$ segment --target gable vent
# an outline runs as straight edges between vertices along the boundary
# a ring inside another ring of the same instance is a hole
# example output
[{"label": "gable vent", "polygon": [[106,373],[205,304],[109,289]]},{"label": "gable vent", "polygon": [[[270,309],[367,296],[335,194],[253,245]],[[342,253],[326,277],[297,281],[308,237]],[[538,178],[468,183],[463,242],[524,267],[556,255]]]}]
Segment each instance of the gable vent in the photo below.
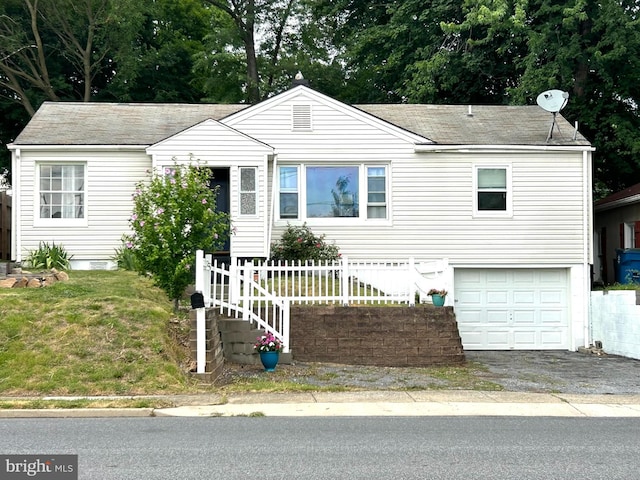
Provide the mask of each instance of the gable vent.
[{"label": "gable vent", "polygon": [[309,131],[312,129],[311,118],[311,105],[305,104],[300,104],[298,105],[292,105],[292,130],[297,131]]}]

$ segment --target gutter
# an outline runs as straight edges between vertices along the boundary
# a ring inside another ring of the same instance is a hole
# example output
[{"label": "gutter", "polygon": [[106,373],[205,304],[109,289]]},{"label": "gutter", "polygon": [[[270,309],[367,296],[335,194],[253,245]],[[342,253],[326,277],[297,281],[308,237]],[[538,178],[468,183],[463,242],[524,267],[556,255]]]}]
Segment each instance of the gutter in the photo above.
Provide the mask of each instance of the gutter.
[{"label": "gutter", "polygon": [[489,152],[527,151],[595,151],[595,148],[588,145],[573,146],[559,145],[555,146],[545,145],[457,145],[419,144],[418,144],[414,148],[415,153],[444,152],[454,152],[465,153],[482,151]]},{"label": "gutter", "polygon": [[606,204],[596,205],[594,208],[595,211],[598,212],[604,211],[622,206],[639,203],[640,201],[640,193],[635,195],[629,196],[624,198],[605,203]]},{"label": "gutter", "polygon": [[102,144],[98,145],[69,145],[63,144],[53,145],[49,144],[45,145],[39,145],[17,144],[12,143],[7,145],[8,150],[16,150],[16,149],[36,151],[49,151],[53,150],[76,151],[109,150],[110,151],[137,151],[144,150],[150,146],[149,144],[129,145],[106,145]]}]

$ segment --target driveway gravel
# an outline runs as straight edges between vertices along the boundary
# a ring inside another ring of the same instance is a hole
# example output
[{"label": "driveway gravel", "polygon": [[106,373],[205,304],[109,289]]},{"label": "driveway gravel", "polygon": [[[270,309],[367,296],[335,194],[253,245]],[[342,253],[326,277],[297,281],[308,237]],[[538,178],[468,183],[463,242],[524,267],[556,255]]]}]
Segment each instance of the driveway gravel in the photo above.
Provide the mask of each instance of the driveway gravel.
[{"label": "driveway gravel", "polygon": [[226,364],[221,384],[260,380],[269,375],[270,380],[313,385],[320,387],[341,387],[366,390],[427,390],[431,389],[466,390],[500,390],[518,392],[582,394],[640,394],[640,361],[606,354],[599,355],[565,351],[467,351],[466,355],[467,363],[464,367],[414,368],[360,366],[336,364],[295,362],[291,365],[278,365],[276,372],[268,374],[258,365]]}]

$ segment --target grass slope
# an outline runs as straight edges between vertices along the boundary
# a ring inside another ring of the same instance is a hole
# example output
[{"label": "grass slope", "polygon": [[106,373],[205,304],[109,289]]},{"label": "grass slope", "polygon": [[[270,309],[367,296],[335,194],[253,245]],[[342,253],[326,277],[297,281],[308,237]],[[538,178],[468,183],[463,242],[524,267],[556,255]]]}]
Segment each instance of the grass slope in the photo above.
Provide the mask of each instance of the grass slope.
[{"label": "grass slope", "polygon": [[169,323],[174,316],[171,303],[162,291],[154,287],[149,280],[131,272],[119,271],[71,271],[69,281],[38,289],[0,289],[0,395],[85,395],[179,393],[193,390],[195,384],[180,366],[185,363],[185,352],[170,334]]}]

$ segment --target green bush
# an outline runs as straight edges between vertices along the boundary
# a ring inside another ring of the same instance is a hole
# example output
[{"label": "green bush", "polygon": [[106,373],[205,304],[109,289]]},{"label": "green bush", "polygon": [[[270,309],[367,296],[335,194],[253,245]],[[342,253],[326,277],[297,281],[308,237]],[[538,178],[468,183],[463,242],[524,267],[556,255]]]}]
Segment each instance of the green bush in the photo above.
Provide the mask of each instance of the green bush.
[{"label": "green bush", "polygon": [[25,262],[25,266],[34,269],[44,269],[48,270],[53,269],[62,270],[66,270],[70,269],[70,261],[73,256],[69,256],[64,247],[60,245],[56,245],[54,241],[50,246],[48,243],[40,242],[38,249],[30,252]]},{"label": "green bush", "polygon": [[124,236],[125,247],[130,250],[135,260],[134,264],[139,273],[146,275],[150,273],[155,284],[165,291],[176,307],[186,288],[195,278],[194,266],[196,250],[201,249],[210,252],[218,250],[224,243],[230,232],[230,220],[227,214],[216,210],[216,199],[217,189],[210,189],[211,170],[205,167],[175,164],[171,167],[165,167],[163,174],[155,175],[147,182],[139,182],[133,195],[134,207],[129,223],[133,233]]},{"label": "green bush", "polygon": [[271,243],[271,261],[334,261],[339,259],[340,255],[338,246],[334,244],[328,244],[325,240],[325,235],[315,236],[306,223],[301,226],[295,226],[288,224],[279,241]]},{"label": "green bush", "polygon": [[132,249],[127,247],[125,240],[123,238],[123,243],[121,247],[115,249],[115,253],[111,260],[116,262],[118,269],[132,271],[138,271],[139,269],[137,259],[135,254]]}]

